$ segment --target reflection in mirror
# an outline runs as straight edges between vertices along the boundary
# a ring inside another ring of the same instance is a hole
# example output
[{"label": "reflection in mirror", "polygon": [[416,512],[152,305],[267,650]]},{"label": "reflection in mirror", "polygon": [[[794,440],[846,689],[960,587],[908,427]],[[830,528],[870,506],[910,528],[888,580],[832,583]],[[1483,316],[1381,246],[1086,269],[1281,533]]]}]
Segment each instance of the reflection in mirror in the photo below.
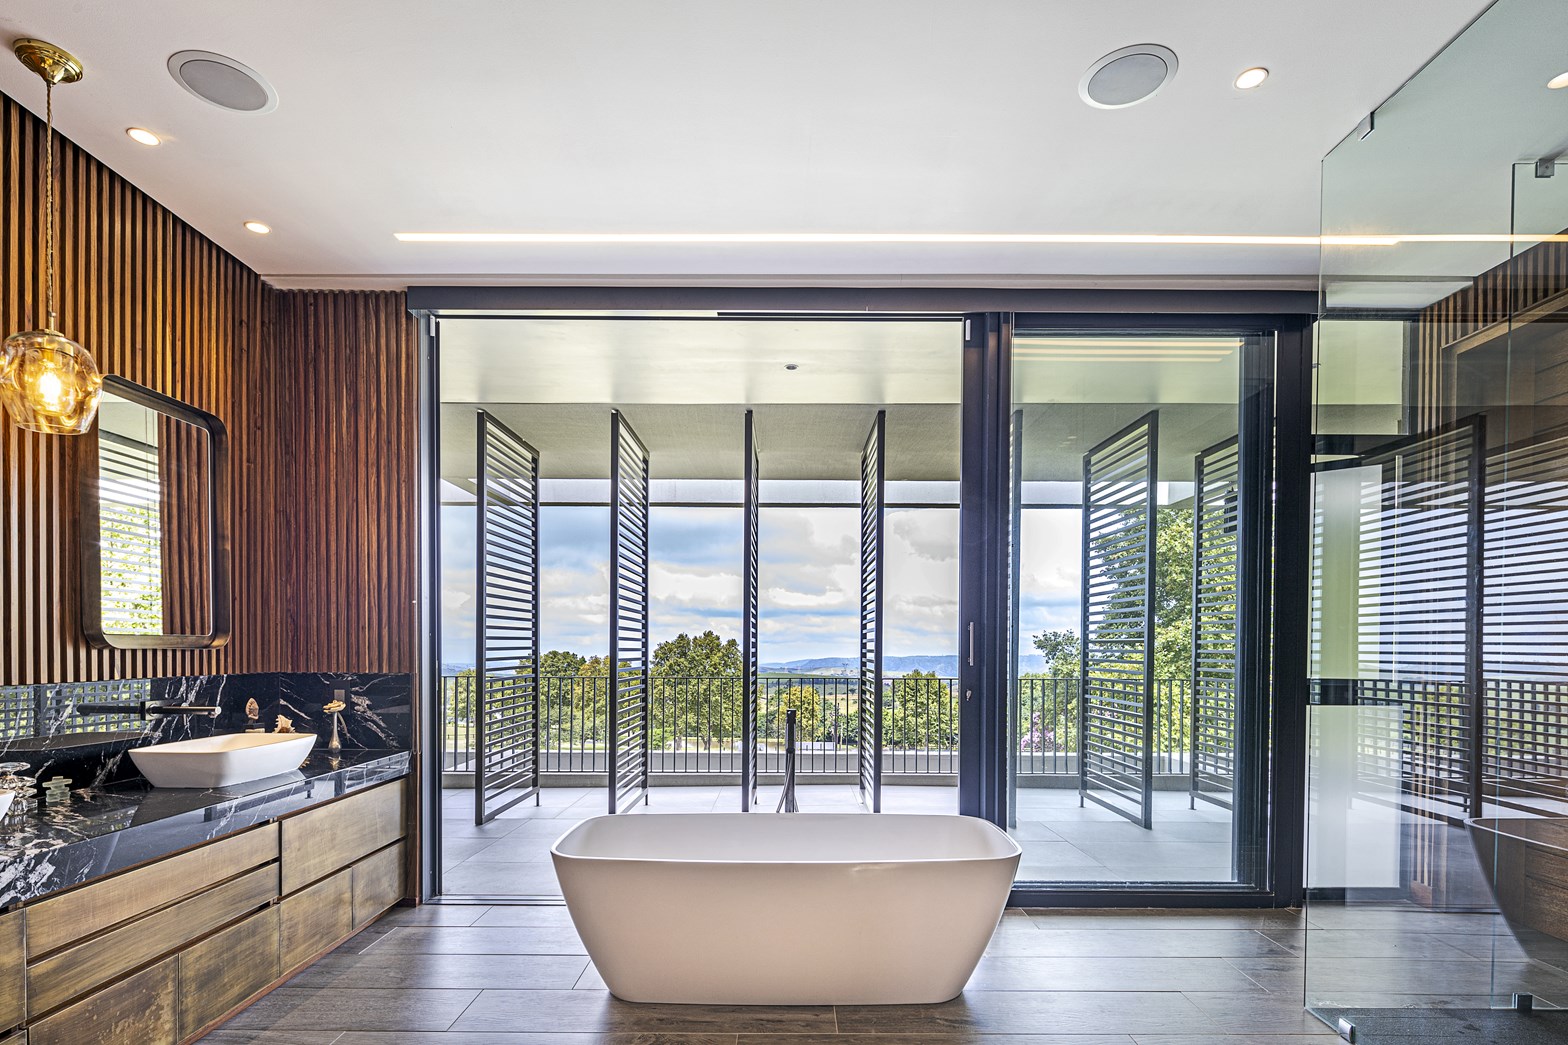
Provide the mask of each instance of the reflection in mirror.
[{"label": "reflection in mirror", "polygon": [[95,644],[128,648],[167,647],[204,648],[223,644],[229,631],[227,542],[220,508],[226,499],[225,430],[216,417],[119,378],[106,378],[98,423],[96,455],[84,474],[84,629]]}]

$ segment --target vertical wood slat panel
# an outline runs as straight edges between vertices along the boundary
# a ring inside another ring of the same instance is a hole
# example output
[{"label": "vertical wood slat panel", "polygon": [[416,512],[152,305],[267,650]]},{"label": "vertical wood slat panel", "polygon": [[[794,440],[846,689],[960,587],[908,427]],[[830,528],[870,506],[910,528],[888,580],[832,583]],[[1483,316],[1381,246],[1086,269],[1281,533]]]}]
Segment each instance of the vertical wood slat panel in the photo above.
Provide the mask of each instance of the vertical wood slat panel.
[{"label": "vertical wood slat panel", "polygon": [[1545,302],[1568,286],[1568,243],[1548,242],[1531,246],[1514,257],[1476,276],[1472,284],[1424,308],[1416,322],[1417,391],[1416,416],[1421,431],[1429,431],[1455,419],[1456,393],[1450,345],[1484,328],[1506,322],[1510,317]]},{"label": "vertical wood slat panel", "polygon": [[[89,441],[39,436],[0,422],[0,685],[258,671],[414,671],[418,652],[414,597],[417,563],[415,329],[401,292],[280,291],[69,141],[57,137],[59,228],[56,268],[62,327],[92,351],[103,372],[119,374],[220,416],[229,427],[234,636],[221,650],[95,650],[81,636],[78,607],[77,458]],[[42,196],[37,167],[43,152],[43,122],[0,93],[0,334],[43,325]],[[182,584],[201,579],[201,570],[179,567]]]},{"label": "vertical wood slat panel", "polygon": [[290,651],[309,651],[314,660],[355,666],[343,670],[415,671],[417,660],[417,627],[413,595],[417,564],[415,329],[401,292],[339,291],[276,291],[270,365],[279,378],[270,407],[282,438],[280,490],[286,491],[286,511],[275,531],[284,535],[282,567],[291,590],[281,639]]}]

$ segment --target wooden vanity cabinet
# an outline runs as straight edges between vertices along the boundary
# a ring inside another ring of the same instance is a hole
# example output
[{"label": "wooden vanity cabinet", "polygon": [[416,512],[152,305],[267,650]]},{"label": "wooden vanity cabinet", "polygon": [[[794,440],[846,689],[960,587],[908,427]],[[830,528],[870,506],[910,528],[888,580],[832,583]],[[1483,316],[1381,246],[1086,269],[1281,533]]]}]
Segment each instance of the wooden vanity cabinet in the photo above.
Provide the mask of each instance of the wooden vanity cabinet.
[{"label": "wooden vanity cabinet", "polygon": [[0,963],[0,1045],[173,1045],[191,1041],[397,904],[404,896],[406,782],[400,780],[369,788],[254,828],[50,896],[0,916],[0,955],[25,955],[25,961]]},{"label": "wooden vanity cabinet", "polygon": [[5,1033],[22,1024],[26,1016],[24,959],[25,951],[23,911],[17,910],[0,916],[0,979],[0,1045],[10,1045],[10,1040]]}]

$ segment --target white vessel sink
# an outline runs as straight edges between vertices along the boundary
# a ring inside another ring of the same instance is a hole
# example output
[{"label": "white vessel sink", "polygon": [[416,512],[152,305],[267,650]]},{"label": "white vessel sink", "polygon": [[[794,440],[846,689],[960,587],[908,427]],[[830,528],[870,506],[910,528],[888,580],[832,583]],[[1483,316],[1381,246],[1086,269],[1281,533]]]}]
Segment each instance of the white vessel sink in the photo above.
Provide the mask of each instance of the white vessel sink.
[{"label": "white vessel sink", "polygon": [[253,781],[297,769],[310,752],[316,740],[315,734],[280,734],[240,733],[132,748],[129,753],[135,765],[153,786],[167,788],[213,788]]}]

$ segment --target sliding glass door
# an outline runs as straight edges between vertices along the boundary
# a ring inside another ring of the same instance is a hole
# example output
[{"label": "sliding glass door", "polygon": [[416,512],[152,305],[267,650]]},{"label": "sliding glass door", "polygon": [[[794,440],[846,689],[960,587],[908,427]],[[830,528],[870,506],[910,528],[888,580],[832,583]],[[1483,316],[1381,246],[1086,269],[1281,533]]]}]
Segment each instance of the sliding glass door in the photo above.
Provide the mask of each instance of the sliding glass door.
[{"label": "sliding glass door", "polygon": [[1266,862],[1274,368],[1274,332],[1192,320],[1111,326],[1079,318],[1019,316],[1010,337],[1008,450],[1010,659],[1003,719],[1007,785],[1000,819],[1024,848],[1019,887],[1094,889],[1252,889],[1264,885]]},{"label": "sliding glass door", "polygon": [[[1168,901],[1174,894],[1276,894],[1270,839],[1290,840],[1289,815],[1270,836],[1271,769],[1278,695],[1274,595],[1292,562],[1276,562],[1276,487],[1293,488],[1276,469],[1276,365],[1284,320],[985,313],[890,318],[573,316],[445,319],[441,333],[441,489],[455,507],[443,538],[443,698],[431,728],[442,740],[446,891],[476,895],[551,895],[555,887],[544,856],[559,823],[601,813],[778,809],[785,763],[784,721],[796,716],[798,805],[802,812],[960,812],[992,820],[1023,844],[1018,902]],[[471,545],[474,419],[495,415],[537,447],[539,600],[526,656],[497,646],[484,685],[537,676],[528,798],[474,829],[473,696],[467,652],[476,642],[464,541]]]}]

